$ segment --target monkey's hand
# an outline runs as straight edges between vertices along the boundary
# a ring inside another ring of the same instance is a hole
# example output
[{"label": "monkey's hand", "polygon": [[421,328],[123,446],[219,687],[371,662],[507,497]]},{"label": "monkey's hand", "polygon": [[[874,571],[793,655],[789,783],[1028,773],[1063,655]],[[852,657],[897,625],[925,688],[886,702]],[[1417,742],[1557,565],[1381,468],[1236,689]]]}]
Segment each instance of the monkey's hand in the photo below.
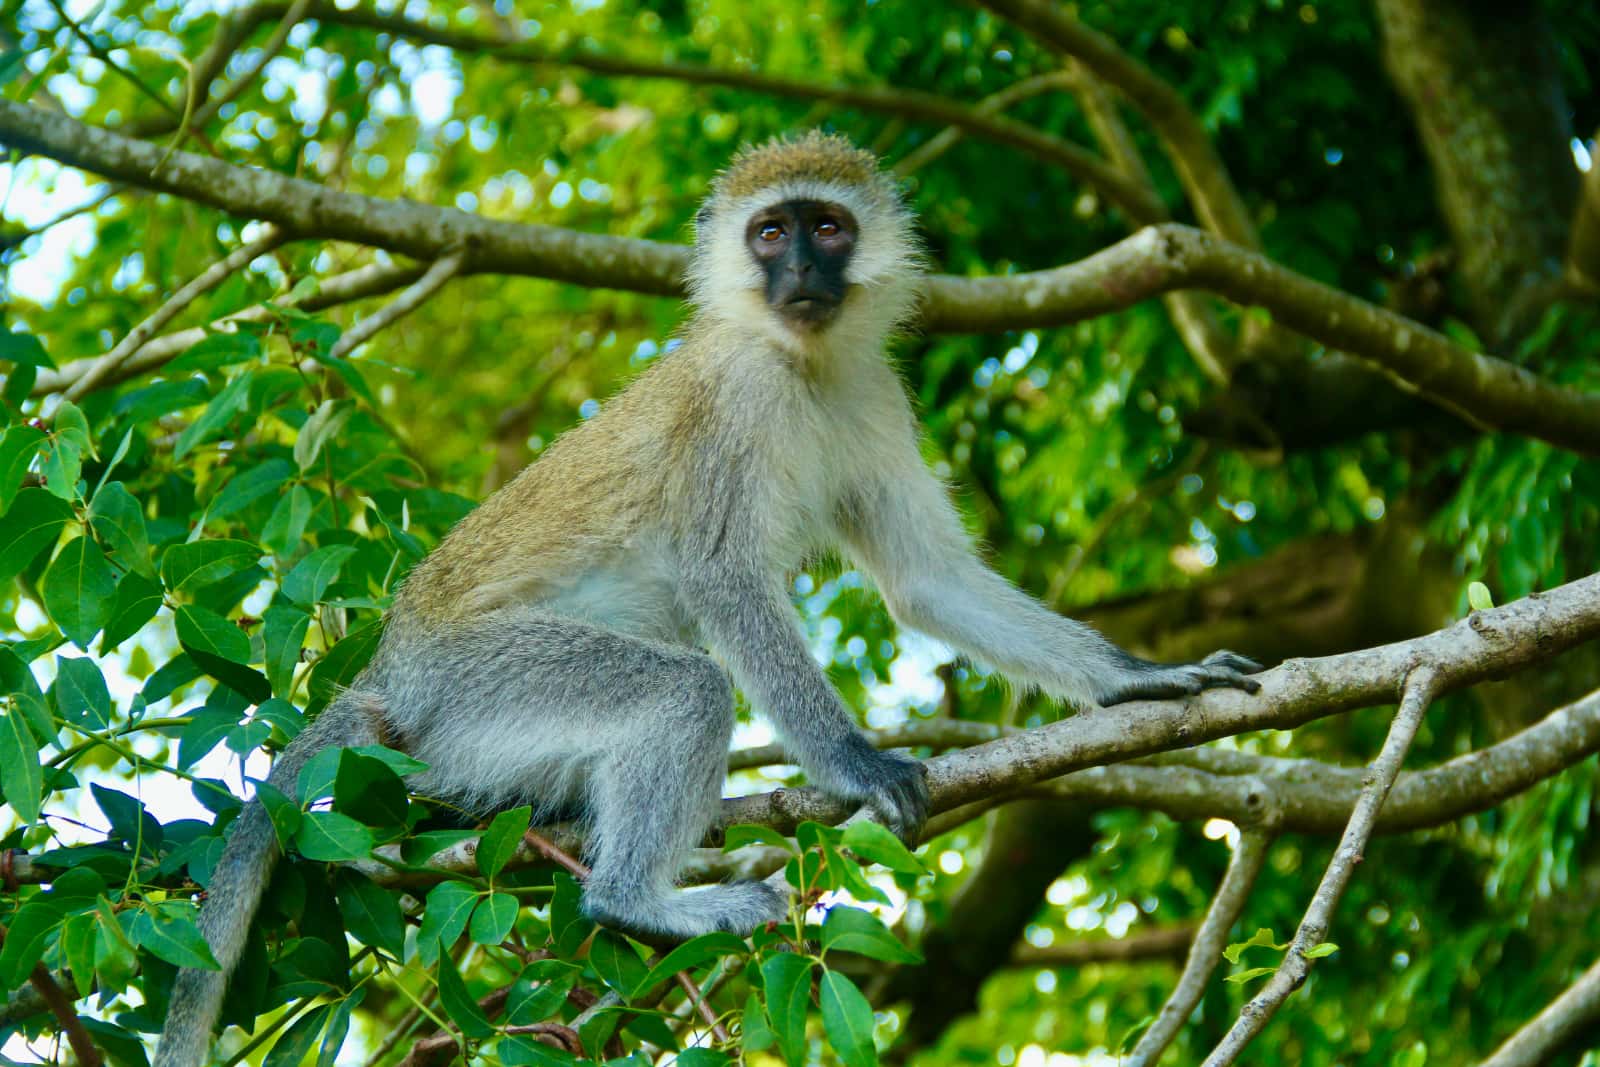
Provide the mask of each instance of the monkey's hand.
[{"label": "monkey's hand", "polygon": [[876,750],[861,735],[854,735],[843,764],[825,788],[827,792],[853,805],[864,807],[909,847],[917,847],[930,803],[926,767],[916,758],[897,752]]},{"label": "monkey's hand", "polygon": [[1209,688],[1236,688],[1252,694],[1260,691],[1260,682],[1249,676],[1261,670],[1261,665],[1246,657],[1220,649],[1194,664],[1165,664],[1137,661],[1100,700],[1103,705],[1110,705],[1136,699],[1167,699],[1197,694]]}]

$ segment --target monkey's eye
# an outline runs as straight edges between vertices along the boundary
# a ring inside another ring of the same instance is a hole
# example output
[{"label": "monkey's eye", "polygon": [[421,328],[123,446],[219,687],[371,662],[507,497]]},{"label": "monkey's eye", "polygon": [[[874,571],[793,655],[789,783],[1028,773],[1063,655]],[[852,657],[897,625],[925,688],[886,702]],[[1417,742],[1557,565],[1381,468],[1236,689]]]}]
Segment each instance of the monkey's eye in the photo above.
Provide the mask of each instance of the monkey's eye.
[{"label": "monkey's eye", "polygon": [[767,222],[762,225],[758,232],[759,239],[765,242],[774,242],[785,236],[785,228],[777,222]]},{"label": "monkey's eye", "polygon": [[824,238],[831,238],[839,235],[841,231],[841,227],[835,220],[829,219],[823,219],[817,223],[814,232],[816,236]]}]

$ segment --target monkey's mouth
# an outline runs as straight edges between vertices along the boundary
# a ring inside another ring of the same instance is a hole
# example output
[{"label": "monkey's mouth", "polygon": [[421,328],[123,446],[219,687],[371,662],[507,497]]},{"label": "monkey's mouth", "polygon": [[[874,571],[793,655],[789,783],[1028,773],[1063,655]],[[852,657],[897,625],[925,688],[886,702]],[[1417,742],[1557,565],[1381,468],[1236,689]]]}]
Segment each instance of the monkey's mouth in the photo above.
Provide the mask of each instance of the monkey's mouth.
[{"label": "monkey's mouth", "polygon": [[835,316],[842,301],[818,296],[797,296],[782,303],[778,310],[783,317],[798,325],[813,326],[824,324]]}]

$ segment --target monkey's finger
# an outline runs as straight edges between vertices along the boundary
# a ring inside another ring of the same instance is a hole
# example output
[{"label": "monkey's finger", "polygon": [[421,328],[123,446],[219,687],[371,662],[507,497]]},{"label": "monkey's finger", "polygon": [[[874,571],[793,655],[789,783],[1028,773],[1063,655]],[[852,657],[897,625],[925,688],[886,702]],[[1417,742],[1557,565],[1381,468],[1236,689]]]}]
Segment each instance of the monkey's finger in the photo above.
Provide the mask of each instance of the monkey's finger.
[{"label": "monkey's finger", "polygon": [[1219,667],[1247,674],[1257,673],[1263,669],[1261,664],[1249,658],[1227,650],[1219,650],[1207,656],[1201,661],[1201,665],[1208,667]]}]

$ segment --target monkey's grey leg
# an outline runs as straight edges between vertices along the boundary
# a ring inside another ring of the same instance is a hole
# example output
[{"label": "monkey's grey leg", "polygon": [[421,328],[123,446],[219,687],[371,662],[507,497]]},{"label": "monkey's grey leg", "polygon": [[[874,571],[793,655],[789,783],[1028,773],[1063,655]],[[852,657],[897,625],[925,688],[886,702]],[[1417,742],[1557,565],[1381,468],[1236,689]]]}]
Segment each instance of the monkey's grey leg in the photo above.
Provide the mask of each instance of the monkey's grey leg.
[{"label": "monkey's grey leg", "polygon": [[683,854],[702,839],[721,799],[733,713],[731,688],[723,671],[705,654],[689,648],[635,638],[574,620],[538,614],[510,614],[486,619],[443,636],[395,642],[397,655],[382,665],[388,706],[429,710],[424,717],[400,725],[413,740],[412,753],[431,766],[415,783],[421,791],[453,796],[475,811],[527,801],[547,810],[581,799],[590,828],[585,853],[593,871],[584,886],[584,910],[608,924],[659,937],[685,938],[718,929],[743,933],[785,914],[786,902],[763,885],[738,884],[683,891],[673,885]]}]

